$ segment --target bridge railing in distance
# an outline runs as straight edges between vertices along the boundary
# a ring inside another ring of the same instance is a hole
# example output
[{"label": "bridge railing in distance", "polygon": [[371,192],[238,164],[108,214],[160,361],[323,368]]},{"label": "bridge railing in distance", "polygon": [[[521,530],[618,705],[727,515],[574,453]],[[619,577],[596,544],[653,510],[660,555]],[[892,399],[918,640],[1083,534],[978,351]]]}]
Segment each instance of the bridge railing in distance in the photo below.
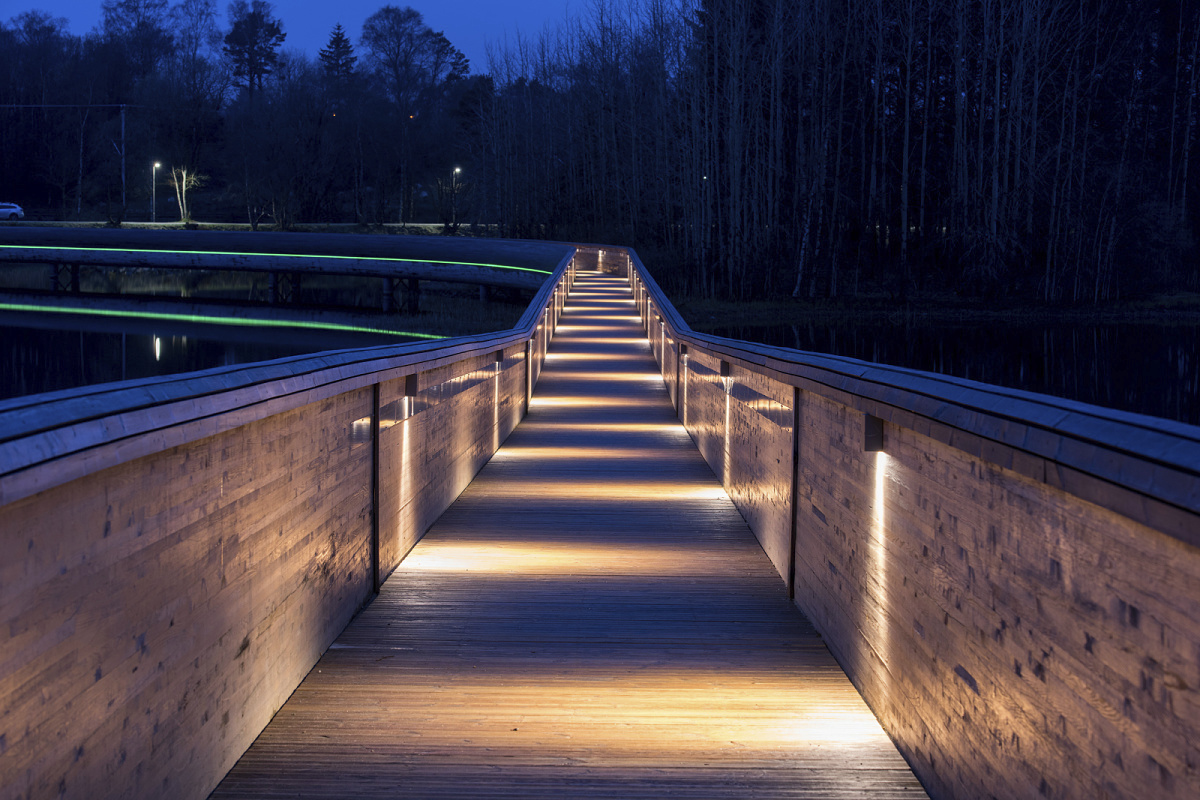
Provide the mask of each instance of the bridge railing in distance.
[{"label": "bridge railing in distance", "polygon": [[101,385],[0,403],[0,797],[206,797],[261,731],[324,651],[433,521],[460,493],[524,415],[577,264],[595,256],[558,245],[564,256],[513,330],[464,338],[335,352],[137,382]]},{"label": "bridge railing in distance", "polygon": [[631,286],[663,377],[683,423],[758,537],[800,609],[809,617],[934,798],[1195,798],[1200,789],[1200,428],[929,373],[697,334],[686,325],[632,250],[628,252]]}]

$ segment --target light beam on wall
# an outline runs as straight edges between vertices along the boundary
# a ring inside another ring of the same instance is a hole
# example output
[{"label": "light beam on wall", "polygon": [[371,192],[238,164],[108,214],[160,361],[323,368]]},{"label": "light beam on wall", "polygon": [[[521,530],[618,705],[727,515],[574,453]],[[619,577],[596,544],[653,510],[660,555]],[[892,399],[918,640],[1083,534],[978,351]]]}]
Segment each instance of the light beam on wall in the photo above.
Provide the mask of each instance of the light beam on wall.
[{"label": "light beam on wall", "polygon": [[872,561],[872,576],[878,587],[874,605],[875,623],[878,639],[872,644],[884,667],[881,673],[881,686],[885,694],[890,694],[890,633],[888,615],[888,579],[889,569],[887,551],[886,493],[889,475],[889,456],[880,449],[874,452],[874,489],[872,501],[870,553]]},{"label": "light beam on wall", "polygon": [[732,386],[731,367],[728,361],[721,360],[719,368],[719,375],[725,396],[724,423],[723,469],[722,480],[723,485],[727,490],[731,488],[730,482],[731,478],[731,436],[730,432],[731,416],[731,390]]}]

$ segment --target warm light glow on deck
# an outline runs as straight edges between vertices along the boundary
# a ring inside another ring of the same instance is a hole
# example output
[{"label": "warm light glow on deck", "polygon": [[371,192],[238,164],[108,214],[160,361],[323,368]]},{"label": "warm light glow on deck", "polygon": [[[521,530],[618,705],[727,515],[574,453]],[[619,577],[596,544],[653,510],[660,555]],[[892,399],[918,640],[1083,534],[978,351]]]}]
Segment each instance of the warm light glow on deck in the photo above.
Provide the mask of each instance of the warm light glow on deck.
[{"label": "warm light glow on deck", "polygon": [[511,482],[491,488],[489,492],[490,497],[506,499],[537,497],[542,499],[557,498],[568,500],[601,500],[623,503],[638,501],[689,500],[715,500],[728,499],[724,489],[710,481],[680,482],[667,480],[655,481],[624,482],[620,481],[584,482],[567,477],[559,481]]},{"label": "warm light glow on deck", "polygon": [[597,362],[630,361],[631,356],[624,354],[600,353],[570,353],[552,352],[545,356],[546,360],[551,362],[566,361]]},{"label": "warm light glow on deck", "polygon": [[[657,370],[639,316],[614,317],[606,348],[590,343],[599,333],[569,306],[525,418],[516,403],[498,407],[517,376],[493,384],[493,426],[521,420],[512,435],[394,571],[377,598],[351,622],[231,775],[224,797],[242,797],[250,784],[280,795],[304,794],[318,777],[334,796],[366,787],[382,794],[401,786],[412,796],[768,797],[924,797],[899,754],[811,626],[786,599],[780,576],[670,407]],[[405,545],[421,533],[412,529],[424,517],[422,481],[440,478],[424,458],[424,442],[464,431],[471,454],[487,444],[474,417],[469,426],[418,415],[403,423]],[[877,588],[885,583],[883,516],[887,461],[858,463],[862,507],[873,500],[879,523],[856,531],[868,597],[856,605],[874,615]],[[724,433],[716,396],[691,414],[718,472],[725,433],[725,473],[736,458],[727,378]],[[520,372],[532,378],[551,337],[545,325]],[[669,381],[678,382],[686,409],[688,362],[683,352]],[[583,274],[583,286],[625,286],[623,277]],[[488,415],[485,384],[463,414]],[[623,253],[600,257],[633,270]],[[385,441],[389,468],[394,460],[394,432]],[[461,471],[472,459],[462,458],[440,470]],[[660,354],[671,345],[654,329]],[[875,618],[857,619],[869,631]]]},{"label": "warm light glow on deck", "polygon": [[493,456],[494,461],[519,460],[542,461],[550,460],[569,461],[574,460],[605,461],[632,461],[653,458],[661,454],[661,449],[656,447],[639,448],[635,447],[538,447],[506,446]]},{"label": "warm light glow on deck", "polygon": [[560,431],[581,432],[590,431],[612,433],[646,433],[663,434],[686,437],[688,433],[677,423],[649,423],[643,422],[621,423],[600,423],[590,422],[582,423],[549,421],[545,422],[539,421],[535,422],[531,421],[523,424]]},{"label": "warm light glow on deck", "polygon": [[560,369],[555,371],[554,377],[558,380],[594,382],[605,384],[612,382],[633,382],[662,383],[662,376],[655,372],[597,372],[571,371]]},{"label": "warm light glow on deck", "polygon": [[[558,328],[559,333],[575,333],[579,332],[598,333],[604,333],[609,334],[601,340],[607,343],[613,341],[614,338],[621,339],[621,332],[614,333],[611,326],[597,325],[575,325],[561,324]],[[629,336],[636,335],[636,331],[629,334]],[[572,339],[572,343],[580,340]]]},{"label": "warm light glow on deck", "polygon": [[403,564],[404,571],[541,575],[558,574],[569,576],[585,573],[610,572],[616,571],[623,575],[686,575],[695,574],[694,549],[684,546],[637,544],[585,544],[573,541],[532,543],[520,540],[472,540],[468,538],[456,538],[451,541],[427,540],[410,554]]},{"label": "warm light glow on deck", "polygon": [[549,407],[634,407],[644,405],[643,398],[615,397],[604,395],[535,395],[530,401],[530,408]]},{"label": "warm light glow on deck", "polygon": [[572,345],[610,346],[614,344],[626,344],[635,342],[644,343],[647,341],[644,336],[639,336],[632,334],[631,335],[603,337],[585,337],[573,336],[570,341]]},{"label": "warm light glow on deck", "polygon": [[852,687],[821,686],[810,704],[801,708],[791,707],[797,716],[785,724],[781,731],[780,742],[843,745],[866,744],[886,746],[889,740],[878,721]]}]

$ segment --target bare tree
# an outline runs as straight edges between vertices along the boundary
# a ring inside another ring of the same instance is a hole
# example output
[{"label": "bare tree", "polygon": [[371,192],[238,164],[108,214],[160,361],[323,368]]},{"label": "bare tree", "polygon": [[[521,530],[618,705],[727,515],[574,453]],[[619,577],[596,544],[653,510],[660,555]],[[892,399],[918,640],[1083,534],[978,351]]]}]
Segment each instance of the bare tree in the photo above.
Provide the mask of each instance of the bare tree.
[{"label": "bare tree", "polygon": [[207,177],[195,173],[186,167],[171,167],[168,174],[168,181],[174,189],[180,214],[180,221],[190,223],[192,218],[188,192],[203,185]]}]

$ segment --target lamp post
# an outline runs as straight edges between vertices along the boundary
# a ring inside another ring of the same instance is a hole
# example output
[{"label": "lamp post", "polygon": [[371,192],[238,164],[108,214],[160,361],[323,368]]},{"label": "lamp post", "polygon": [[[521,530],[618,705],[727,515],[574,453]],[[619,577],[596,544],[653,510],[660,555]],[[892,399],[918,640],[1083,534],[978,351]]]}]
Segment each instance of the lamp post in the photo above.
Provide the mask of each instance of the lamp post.
[{"label": "lamp post", "polygon": [[460,167],[455,167],[452,176],[452,227],[456,227],[457,221],[457,176],[461,171]]},{"label": "lamp post", "polygon": [[154,162],[152,169],[152,223],[156,223],[156,171],[162,165],[158,162]]}]

